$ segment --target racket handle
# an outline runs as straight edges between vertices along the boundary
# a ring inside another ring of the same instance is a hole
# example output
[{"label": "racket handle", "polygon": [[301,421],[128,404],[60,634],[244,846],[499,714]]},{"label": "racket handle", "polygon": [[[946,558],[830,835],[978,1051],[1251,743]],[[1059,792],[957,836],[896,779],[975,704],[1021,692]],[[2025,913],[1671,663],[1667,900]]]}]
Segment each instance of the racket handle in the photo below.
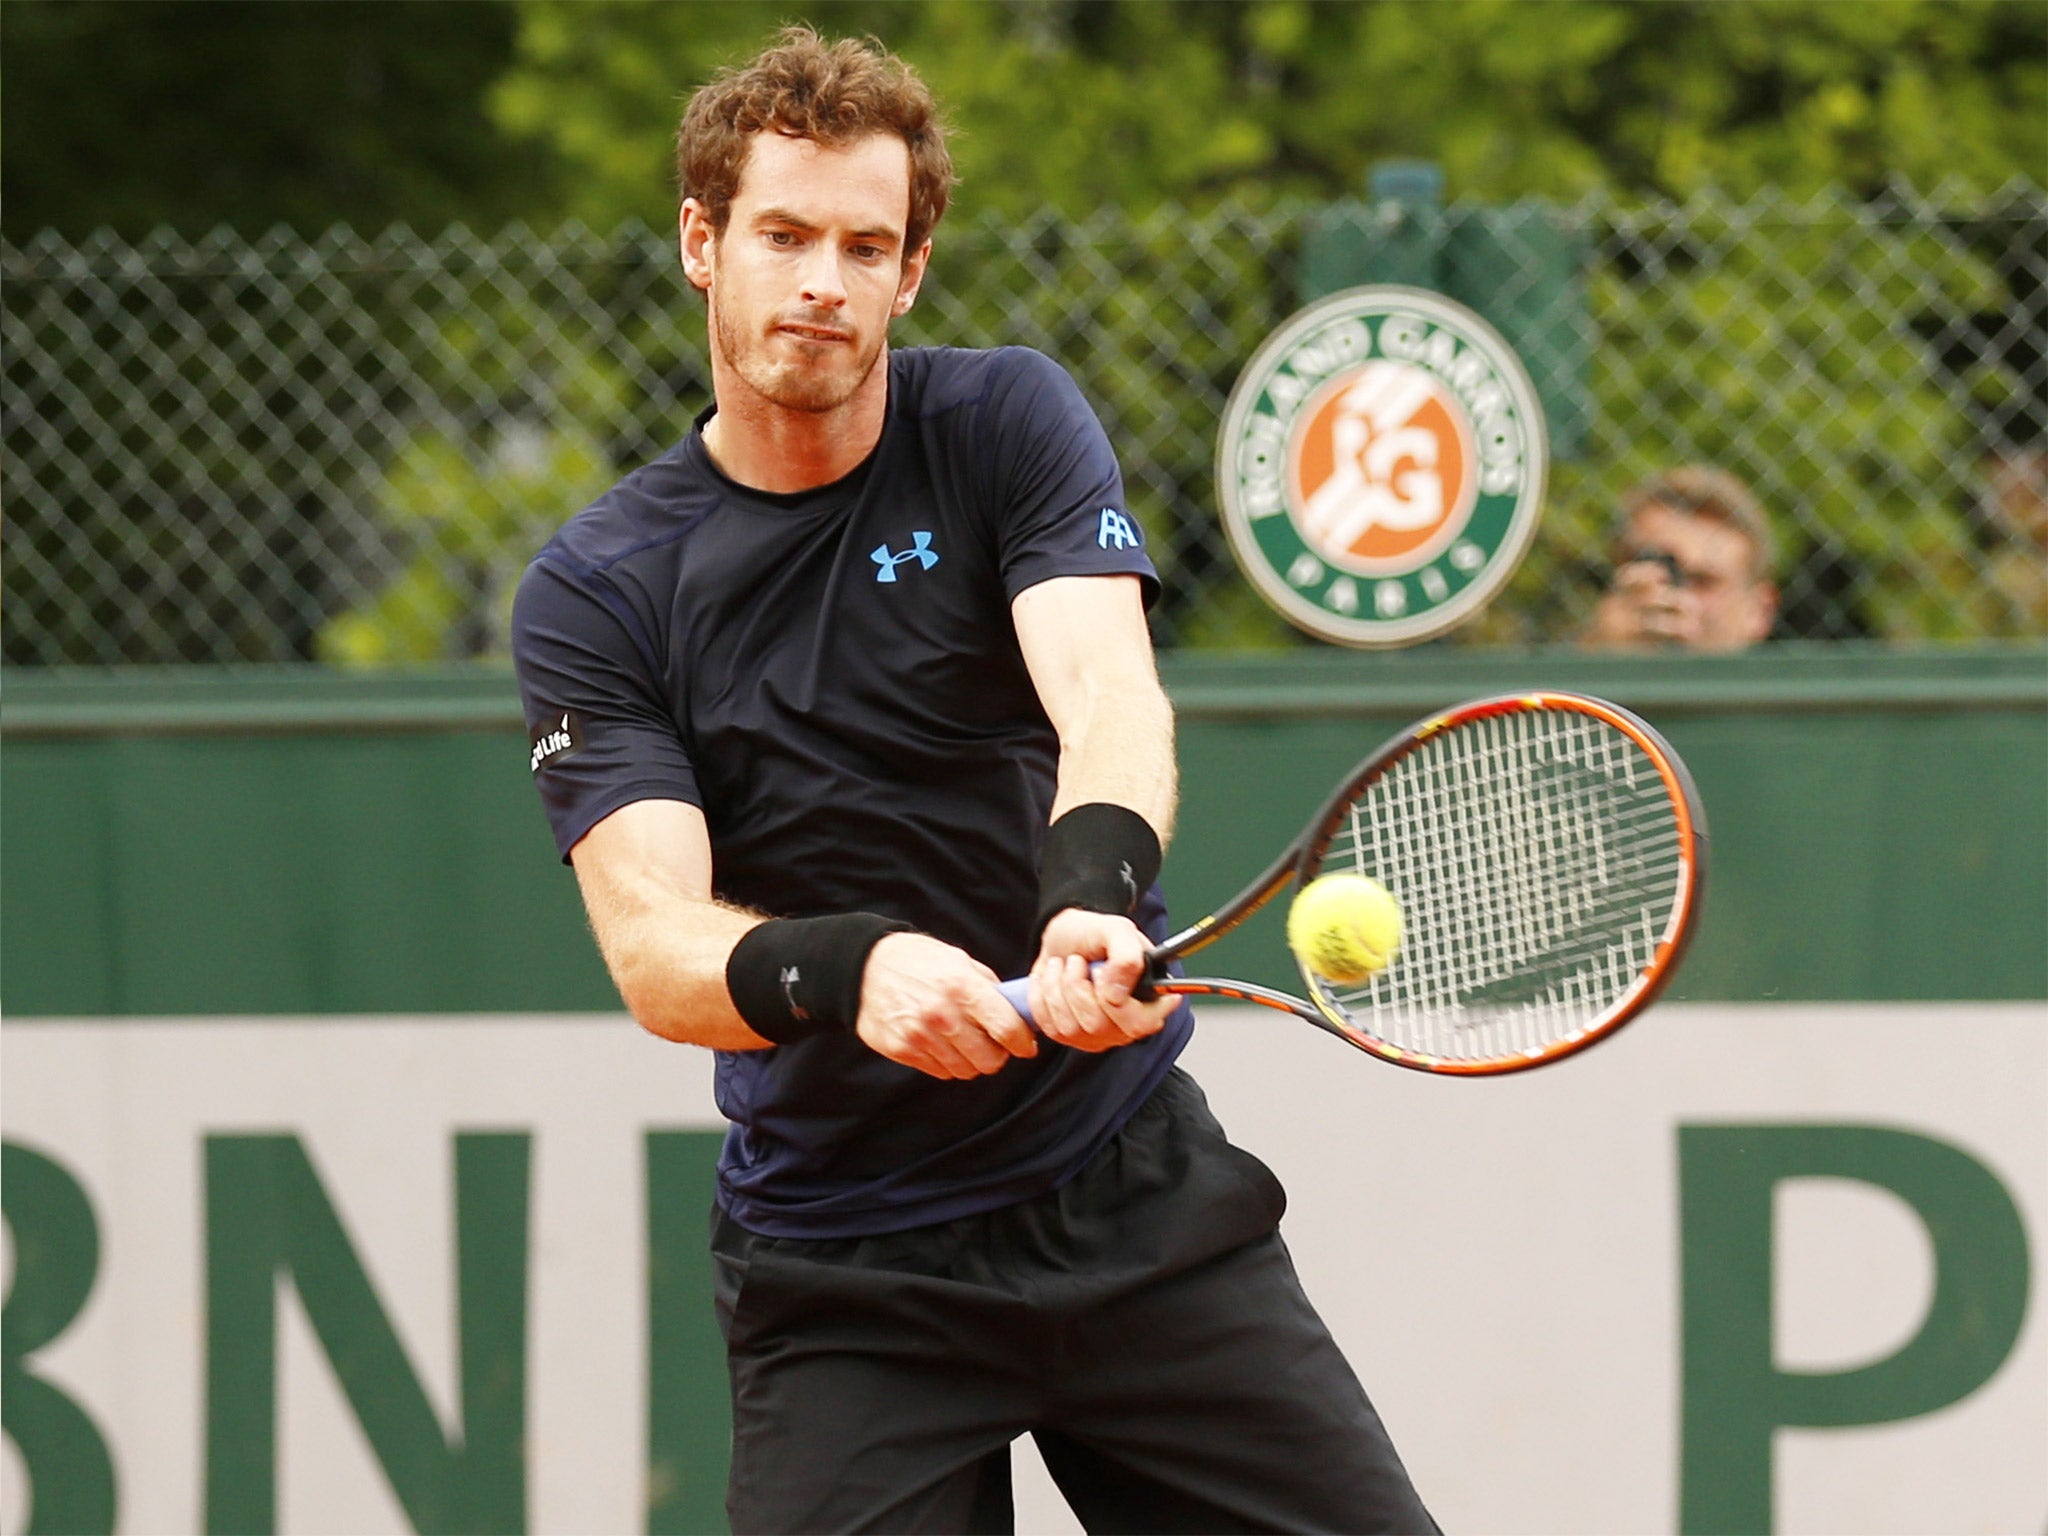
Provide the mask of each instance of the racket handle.
[{"label": "racket handle", "polygon": [[1023,1019],[1027,1024],[1036,1025],[1030,1008],[1028,993],[1028,978],[1018,978],[998,983],[998,991]]},{"label": "racket handle", "polygon": [[[1028,989],[1028,978],[1018,978],[998,983],[998,990],[1005,1001],[1009,1003],[1026,1023],[1035,1027],[1036,1022],[1029,1006]],[[1142,981],[1133,995],[1142,1001],[1149,1001],[1156,995],[1150,983]],[[1093,962],[1090,968],[1092,974],[1099,972],[1103,962]]]}]

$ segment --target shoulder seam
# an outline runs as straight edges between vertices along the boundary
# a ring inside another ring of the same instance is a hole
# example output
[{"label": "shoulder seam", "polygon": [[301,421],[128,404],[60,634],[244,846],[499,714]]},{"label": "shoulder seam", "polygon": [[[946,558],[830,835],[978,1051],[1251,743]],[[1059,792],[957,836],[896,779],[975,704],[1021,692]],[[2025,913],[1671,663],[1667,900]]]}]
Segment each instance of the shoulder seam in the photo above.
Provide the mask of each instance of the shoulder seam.
[{"label": "shoulder seam", "polygon": [[[662,671],[652,639],[607,574],[615,560],[598,565],[565,559],[544,550],[530,563],[551,565],[581,585],[619,621],[640,654],[651,680],[659,680]],[[623,553],[632,553],[668,540],[657,540]]]},{"label": "shoulder seam", "polygon": [[[971,407],[980,407],[986,404],[995,381],[993,368],[984,368],[982,381],[974,394],[963,396],[944,405],[928,410],[920,409],[915,419],[932,420],[940,416]],[[982,355],[992,358],[998,354],[1011,351],[1030,352],[1035,350],[1015,344],[986,350]]]},{"label": "shoulder seam", "polygon": [[709,508],[692,513],[681,526],[657,537],[649,538],[618,551],[599,561],[583,561],[569,556],[554,540],[536,556],[535,560],[550,560],[562,568],[584,574],[599,574],[631,556],[684,538],[708,516]]}]

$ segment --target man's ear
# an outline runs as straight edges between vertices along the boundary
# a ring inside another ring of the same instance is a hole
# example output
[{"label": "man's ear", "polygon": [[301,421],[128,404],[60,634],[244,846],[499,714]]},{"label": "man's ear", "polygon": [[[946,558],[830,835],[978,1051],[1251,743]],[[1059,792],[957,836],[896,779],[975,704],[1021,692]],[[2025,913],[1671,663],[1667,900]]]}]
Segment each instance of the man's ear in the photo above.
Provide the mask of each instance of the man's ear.
[{"label": "man's ear", "polygon": [[892,318],[904,315],[912,308],[923,281],[932,247],[932,241],[928,238],[905,261],[892,311]]},{"label": "man's ear", "polygon": [[698,199],[690,198],[683,201],[679,215],[679,251],[682,270],[687,280],[696,288],[708,291],[714,275],[717,240],[708,212]]},{"label": "man's ear", "polygon": [[1768,581],[1758,581],[1751,589],[1751,599],[1753,606],[1752,643],[1760,643],[1769,638],[1774,627],[1781,596],[1776,585]]}]

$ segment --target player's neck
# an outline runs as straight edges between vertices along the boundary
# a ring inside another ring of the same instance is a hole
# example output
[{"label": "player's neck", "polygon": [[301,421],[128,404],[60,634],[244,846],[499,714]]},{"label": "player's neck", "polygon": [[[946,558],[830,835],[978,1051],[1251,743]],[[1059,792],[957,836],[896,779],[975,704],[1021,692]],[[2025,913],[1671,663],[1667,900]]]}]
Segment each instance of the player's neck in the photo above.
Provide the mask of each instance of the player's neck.
[{"label": "player's neck", "polygon": [[877,446],[886,418],[889,364],[886,346],[866,379],[845,403],[826,412],[798,411],[766,399],[713,359],[713,385],[717,411],[702,429],[706,450],[722,474],[741,485],[777,494],[793,494],[833,483],[855,470]]}]

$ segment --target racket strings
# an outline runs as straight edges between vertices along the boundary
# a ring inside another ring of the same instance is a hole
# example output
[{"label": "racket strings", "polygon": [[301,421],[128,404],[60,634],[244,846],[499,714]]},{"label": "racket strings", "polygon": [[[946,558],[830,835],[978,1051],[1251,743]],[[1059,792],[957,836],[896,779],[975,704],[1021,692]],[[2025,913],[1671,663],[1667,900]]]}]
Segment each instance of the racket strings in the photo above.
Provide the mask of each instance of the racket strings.
[{"label": "racket strings", "polygon": [[1635,739],[1598,717],[1575,711],[1532,710],[1485,717],[1437,733],[1367,786],[1331,839],[1321,869],[1368,872],[1388,885],[1403,905],[1405,932],[1396,962],[1365,985],[1324,990],[1361,1028],[1402,1049],[1449,1059],[1503,1059],[1535,1054],[1598,1025],[1640,985],[1671,929],[1687,873],[1680,831],[1662,775]]}]

